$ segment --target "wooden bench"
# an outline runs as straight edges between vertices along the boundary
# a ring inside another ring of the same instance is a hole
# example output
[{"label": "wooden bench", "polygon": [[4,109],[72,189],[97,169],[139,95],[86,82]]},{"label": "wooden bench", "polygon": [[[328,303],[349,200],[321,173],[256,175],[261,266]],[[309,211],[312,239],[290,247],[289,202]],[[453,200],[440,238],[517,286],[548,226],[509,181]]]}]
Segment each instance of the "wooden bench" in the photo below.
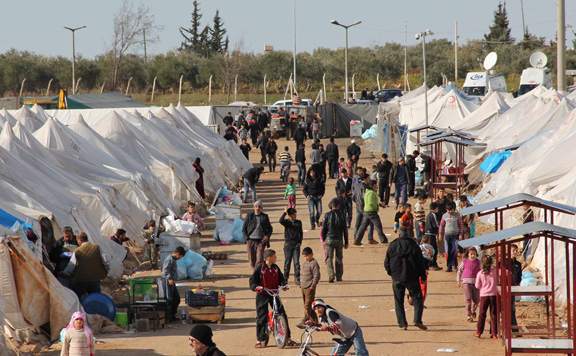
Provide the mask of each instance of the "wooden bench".
[{"label": "wooden bench", "polygon": [[539,339],[517,338],[511,338],[511,352],[536,353],[572,353],[574,349],[574,341],[570,339]]}]

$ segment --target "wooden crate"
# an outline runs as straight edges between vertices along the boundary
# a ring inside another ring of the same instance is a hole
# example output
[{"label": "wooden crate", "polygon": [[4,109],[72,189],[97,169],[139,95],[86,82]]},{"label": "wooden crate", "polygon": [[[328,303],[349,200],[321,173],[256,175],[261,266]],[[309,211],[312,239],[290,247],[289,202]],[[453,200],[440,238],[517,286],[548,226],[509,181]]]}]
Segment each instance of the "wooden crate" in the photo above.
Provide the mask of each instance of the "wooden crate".
[{"label": "wooden crate", "polygon": [[220,323],[224,320],[225,314],[225,305],[216,306],[194,307],[186,306],[188,314],[188,319],[192,322],[213,322]]}]

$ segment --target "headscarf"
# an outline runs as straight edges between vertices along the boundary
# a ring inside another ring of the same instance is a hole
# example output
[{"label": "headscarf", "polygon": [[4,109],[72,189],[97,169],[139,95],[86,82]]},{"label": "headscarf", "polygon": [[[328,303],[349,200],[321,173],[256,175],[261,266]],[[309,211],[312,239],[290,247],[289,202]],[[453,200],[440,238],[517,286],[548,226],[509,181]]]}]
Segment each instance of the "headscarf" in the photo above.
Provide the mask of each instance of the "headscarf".
[{"label": "headscarf", "polygon": [[87,321],[86,314],[82,312],[74,312],[69,322],[65,329],[67,331],[72,330],[76,330],[74,323],[77,319],[83,320],[84,323],[83,330],[87,338],[90,349],[90,355],[94,355],[94,339],[92,331],[88,325]]}]

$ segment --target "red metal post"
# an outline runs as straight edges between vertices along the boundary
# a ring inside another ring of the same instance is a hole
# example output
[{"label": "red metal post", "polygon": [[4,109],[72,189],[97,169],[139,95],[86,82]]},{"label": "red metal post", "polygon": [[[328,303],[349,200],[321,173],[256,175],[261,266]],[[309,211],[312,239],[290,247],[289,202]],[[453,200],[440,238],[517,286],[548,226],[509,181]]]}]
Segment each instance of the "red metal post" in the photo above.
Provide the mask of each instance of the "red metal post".
[{"label": "red metal post", "polygon": [[570,327],[572,318],[571,312],[571,304],[570,300],[571,298],[570,285],[572,280],[574,280],[570,278],[570,256],[569,249],[570,243],[568,240],[564,240],[565,248],[565,255],[566,273],[565,277],[566,285],[566,301],[567,305],[566,310],[567,314],[568,336],[570,339],[572,336],[572,332]]},{"label": "red metal post", "polygon": [[554,239],[550,238],[551,242],[551,259],[550,263],[551,269],[551,288],[552,292],[551,297],[551,311],[552,337],[555,337],[556,333],[555,318],[555,247],[555,243]]}]

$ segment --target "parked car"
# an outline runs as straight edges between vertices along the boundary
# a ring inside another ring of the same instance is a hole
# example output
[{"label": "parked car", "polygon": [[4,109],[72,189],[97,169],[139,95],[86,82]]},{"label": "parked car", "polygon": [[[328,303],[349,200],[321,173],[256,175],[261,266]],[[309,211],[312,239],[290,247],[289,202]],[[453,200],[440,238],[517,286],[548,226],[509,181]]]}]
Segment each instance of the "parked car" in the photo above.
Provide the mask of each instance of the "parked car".
[{"label": "parked car", "polygon": [[402,91],[399,89],[384,89],[379,91],[375,93],[376,101],[379,102],[387,102],[391,100],[395,97],[399,97],[403,95]]},{"label": "parked car", "polygon": [[[289,106],[289,107],[293,106],[292,100],[278,100],[280,101],[276,101],[272,106],[282,107],[286,107]],[[298,106],[313,106],[313,101],[310,99],[301,99],[301,104]]]}]

